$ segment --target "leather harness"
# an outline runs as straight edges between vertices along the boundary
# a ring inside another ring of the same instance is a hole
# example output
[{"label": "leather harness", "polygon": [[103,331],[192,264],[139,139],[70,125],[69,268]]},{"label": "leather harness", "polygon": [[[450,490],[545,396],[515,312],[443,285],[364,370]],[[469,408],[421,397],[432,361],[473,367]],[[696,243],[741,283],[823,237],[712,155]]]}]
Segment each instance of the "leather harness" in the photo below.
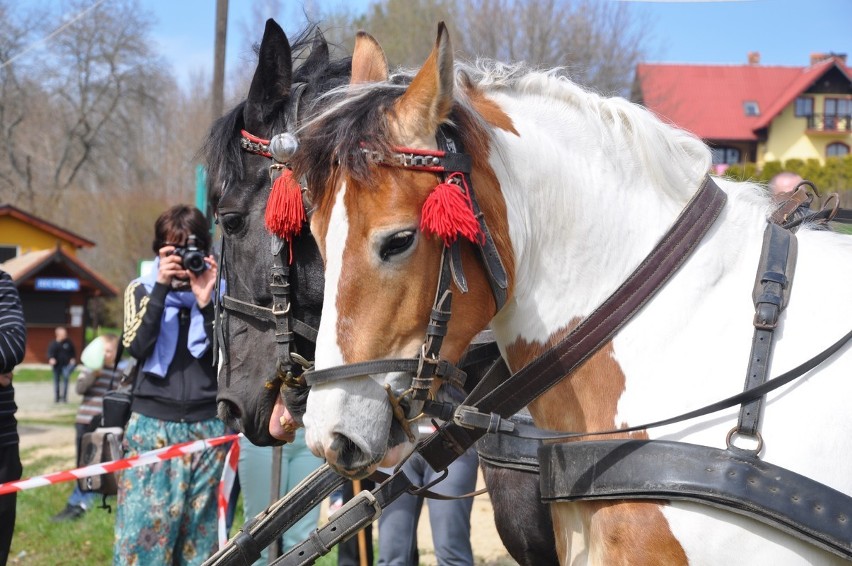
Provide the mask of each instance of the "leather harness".
[{"label": "leather harness", "polygon": [[[728,450],[664,441],[591,441],[543,445],[539,451],[544,501],[604,498],[691,499],[749,515],[847,558],[852,557],[852,540],[845,511],[852,507],[852,497],[758,459],[757,450],[742,450],[731,443],[732,433],[759,438],[759,414],[763,395],[813,369],[852,339],[852,332],[808,362],[772,380],[766,382],[773,337],[779,314],[788,301],[795,256],[795,237],[788,231],[769,223],[764,236],[764,246],[755,286],[755,334],[744,392],[704,408],[648,425],[595,433],[550,433],[536,429],[521,419],[507,419],[575,369],[615,335],[681,266],[715,221],[726,200],[725,195],[708,176],[668,232],[635,271],[606,301],[561,341],[512,376],[500,358],[458,408],[428,399],[428,390],[434,376],[462,383],[466,374],[438,355],[451,311],[450,280],[464,293],[467,289],[457,243],[444,251],[436,296],[420,357],[412,359],[370,361],[318,371],[307,369],[304,380],[308,385],[368,374],[398,371],[414,374],[411,388],[398,395],[388,392],[397,419],[404,424],[421,411],[448,421],[417,448],[436,471],[445,471],[448,465],[487,432],[537,439],[552,439],[620,433],[673,423],[739,404],[743,405],[737,426],[728,435]],[[275,562],[279,564],[309,564],[380,516],[382,508],[404,493],[420,491],[398,470],[372,492],[360,492],[309,537]],[[390,156],[365,152],[375,163],[444,174],[460,172],[466,175],[475,213],[486,237],[480,250],[498,310],[506,300],[507,277],[472,190],[469,157],[459,152],[448,128],[438,134],[439,151],[404,150]],[[259,556],[258,527],[253,533],[250,526],[204,564],[225,564],[232,544],[245,561]],[[780,505],[769,496],[788,489],[807,494],[806,501],[817,501],[819,511],[803,516],[796,505]],[[754,484],[747,472],[760,468],[763,478],[776,478],[777,485],[767,482],[765,491],[754,490],[742,482],[720,483],[711,479],[727,472],[744,477],[747,484]],[[319,490],[323,497],[339,484],[326,465],[305,480],[305,490]],[[678,467],[675,475],[664,455],[672,453],[699,468],[714,460],[720,473],[703,476]],[[311,507],[304,501],[305,507],[286,507],[293,523]],[[588,474],[604,462],[610,464],[611,476]],[[409,413],[402,413],[400,401],[409,397]],[[239,312],[265,313],[252,304]],[[825,520],[819,510],[827,508],[834,519]],[[268,527],[269,517],[259,527]]]}]

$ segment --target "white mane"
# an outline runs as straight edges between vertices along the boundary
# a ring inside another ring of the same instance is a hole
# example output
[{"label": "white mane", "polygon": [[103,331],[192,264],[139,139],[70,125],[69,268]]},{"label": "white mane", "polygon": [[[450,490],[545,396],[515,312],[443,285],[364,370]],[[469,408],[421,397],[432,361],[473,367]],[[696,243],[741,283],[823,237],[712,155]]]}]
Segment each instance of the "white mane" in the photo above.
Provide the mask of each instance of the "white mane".
[{"label": "white mane", "polygon": [[[571,81],[560,68],[543,71],[530,69],[522,64],[510,65],[480,58],[474,65],[456,64],[457,93],[465,92],[461,86],[466,82],[471,82],[484,91],[499,91],[536,96],[557,100],[576,109],[588,118],[584,125],[596,130],[590,134],[602,140],[606,146],[630,148],[637,168],[645,172],[655,185],[675,196],[689,194],[695,189],[696,183],[710,169],[711,155],[707,146],[694,135],[664,122],[643,107],[619,97],[605,97],[584,88]],[[659,160],[660,155],[673,156],[673,159]]]}]

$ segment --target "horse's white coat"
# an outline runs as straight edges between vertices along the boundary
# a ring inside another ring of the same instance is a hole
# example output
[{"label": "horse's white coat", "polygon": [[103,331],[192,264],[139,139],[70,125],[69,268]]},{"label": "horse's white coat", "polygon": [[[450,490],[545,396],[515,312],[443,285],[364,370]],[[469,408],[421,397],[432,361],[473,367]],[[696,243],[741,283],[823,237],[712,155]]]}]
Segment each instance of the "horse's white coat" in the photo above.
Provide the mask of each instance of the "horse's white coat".
[{"label": "horse's white coat", "polygon": [[[492,84],[484,92],[507,114],[516,133],[493,129],[490,162],[505,198],[515,262],[514,295],[491,323],[501,349],[520,342],[545,344],[564,331],[570,322],[588,316],[640,263],[694,194],[710,164],[710,152],[696,137],[666,125],[641,108],[620,99],[604,99],[544,72],[519,77],[512,68],[505,77],[481,75],[479,85]],[[626,379],[613,425],[632,425],[664,418],[728,397],[742,390],[753,329],[751,296],[769,201],[761,186],[716,179],[729,198],[718,221],[672,281],[613,339],[612,352]],[[850,347],[811,375],[770,395],[762,423],[766,460],[852,494],[852,418],[845,405],[852,396]],[[771,373],[773,377],[808,359],[846,333],[852,319],[852,304],[847,289],[852,277],[852,237],[804,229],[799,232],[799,260],[791,301],[779,327]],[[842,563],[841,559],[751,519],[697,504],[673,502],[661,510],[692,564],[752,563],[777,565]],[[390,413],[378,387],[365,387],[365,379],[312,390],[305,419],[310,447],[319,454],[334,433],[344,432],[357,443],[368,434],[387,434]],[[337,338],[337,303],[347,226],[342,187],[337,195],[326,239],[326,295],[317,348],[318,368],[343,363]],[[729,411],[648,432],[649,436],[724,448],[726,433],[735,425],[737,410]],[[601,549],[590,545],[577,504],[556,504],[553,511],[576,530],[562,534],[572,545],[566,563],[600,563]],[[361,396],[358,421],[343,400]]]},{"label": "horse's white coat", "polygon": [[[696,152],[696,140],[660,124],[642,109],[580,92],[575,86],[539,74],[517,88],[527,93],[491,93],[521,136],[497,132],[491,161],[506,200],[516,264],[515,296],[491,323],[501,348],[521,340],[545,344],[573,320],[587,316],[618,286],[651,249],[698,186],[709,164],[706,148]],[[718,222],[674,279],[613,340],[613,355],[626,377],[626,389],[620,399],[615,425],[633,425],[668,417],[725,398],[742,390],[753,329],[751,296],[769,201],[759,186],[716,179],[730,198]],[[829,485],[845,493],[852,493],[852,418],[845,405],[852,396],[851,359],[848,349],[808,377],[770,395],[761,425],[765,443],[763,458]],[[778,331],[771,376],[777,375],[808,359],[847,333],[852,319],[852,298],[845,292],[852,277],[852,237],[804,229],[799,232],[799,257],[791,301]],[[843,560],[755,521],[729,513],[689,503],[674,503],[661,509],[692,564],[754,563],[771,564],[843,564]],[[651,438],[663,438],[725,448],[725,435],[736,423],[737,410],[730,411],[648,432]],[[593,549],[577,548],[578,533],[574,533],[572,553],[578,564],[595,555]],[[560,504],[557,512],[567,519],[563,524],[580,524],[573,504]],[[680,184],[661,185],[666,168]]]}]

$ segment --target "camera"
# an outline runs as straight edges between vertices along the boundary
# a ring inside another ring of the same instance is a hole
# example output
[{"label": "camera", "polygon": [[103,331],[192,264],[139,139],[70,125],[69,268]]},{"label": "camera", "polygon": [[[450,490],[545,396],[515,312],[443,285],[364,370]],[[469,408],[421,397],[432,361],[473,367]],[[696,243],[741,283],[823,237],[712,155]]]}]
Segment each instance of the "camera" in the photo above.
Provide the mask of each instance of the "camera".
[{"label": "camera", "polygon": [[180,257],[184,268],[198,275],[205,271],[208,267],[205,261],[205,254],[197,247],[196,240],[196,236],[190,235],[188,238],[186,247],[175,247],[174,254]]}]

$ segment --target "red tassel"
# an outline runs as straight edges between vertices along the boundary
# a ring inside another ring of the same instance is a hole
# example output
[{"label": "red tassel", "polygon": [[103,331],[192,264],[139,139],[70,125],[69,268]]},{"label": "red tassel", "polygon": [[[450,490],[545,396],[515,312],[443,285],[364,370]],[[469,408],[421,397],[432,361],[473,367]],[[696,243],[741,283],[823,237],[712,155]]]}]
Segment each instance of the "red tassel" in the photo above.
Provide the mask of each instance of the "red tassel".
[{"label": "red tassel", "polygon": [[[436,186],[423,205],[420,225],[421,231],[433,233],[442,238],[446,246],[450,246],[460,235],[473,242],[481,241],[483,237],[479,223],[474,214],[468,188],[463,176],[456,172],[446,181]],[[456,176],[461,178],[464,189],[456,184],[449,182]]]},{"label": "red tassel", "polygon": [[265,213],[265,223],[268,230],[272,233],[291,243],[294,236],[300,234],[306,218],[302,197],[300,184],[293,179],[291,170],[284,168],[281,173],[275,180],[272,186]]}]

